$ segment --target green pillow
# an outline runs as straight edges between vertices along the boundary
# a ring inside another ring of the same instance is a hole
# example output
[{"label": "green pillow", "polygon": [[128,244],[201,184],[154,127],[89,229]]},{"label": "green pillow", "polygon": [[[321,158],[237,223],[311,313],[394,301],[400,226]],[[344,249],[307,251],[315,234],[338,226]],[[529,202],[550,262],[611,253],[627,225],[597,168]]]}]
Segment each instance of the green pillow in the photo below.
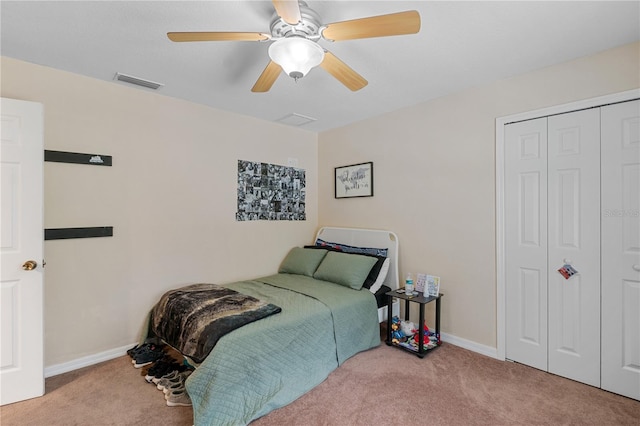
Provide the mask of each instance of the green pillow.
[{"label": "green pillow", "polygon": [[353,254],[334,252],[328,252],[315,272],[313,276],[316,279],[333,282],[357,290],[361,289],[370,271],[377,261],[377,258],[368,256]]},{"label": "green pillow", "polygon": [[312,276],[327,253],[327,250],[318,250],[306,249],[298,247],[294,247],[289,252],[281,264],[278,273],[284,273]]}]

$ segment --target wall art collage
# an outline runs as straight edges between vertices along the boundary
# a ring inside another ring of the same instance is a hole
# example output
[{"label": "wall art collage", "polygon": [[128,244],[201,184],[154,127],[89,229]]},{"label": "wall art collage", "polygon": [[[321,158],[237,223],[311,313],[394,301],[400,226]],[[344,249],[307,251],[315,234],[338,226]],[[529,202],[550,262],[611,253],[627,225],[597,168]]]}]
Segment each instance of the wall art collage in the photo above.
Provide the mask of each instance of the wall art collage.
[{"label": "wall art collage", "polygon": [[238,160],[238,180],[236,221],[265,220],[306,220],[305,205],[305,193],[306,189],[305,170],[287,166],[242,160]]}]

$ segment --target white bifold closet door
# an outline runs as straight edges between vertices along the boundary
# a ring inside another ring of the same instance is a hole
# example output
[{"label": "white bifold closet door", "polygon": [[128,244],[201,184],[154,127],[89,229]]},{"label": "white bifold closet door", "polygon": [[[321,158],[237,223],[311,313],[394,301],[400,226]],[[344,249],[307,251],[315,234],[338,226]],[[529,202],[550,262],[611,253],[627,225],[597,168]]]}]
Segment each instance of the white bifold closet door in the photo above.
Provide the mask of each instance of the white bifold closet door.
[{"label": "white bifold closet door", "polygon": [[[572,379],[595,386],[600,386],[600,114],[597,108],[548,117],[547,123],[548,143],[547,171],[548,175],[548,331],[548,371]],[[579,272],[567,279],[557,271],[565,264],[570,264]]]},{"label": "white bifold closet door", "polygon": [[640,100],[602,107],[602,146],[602,317],[602,388],[617,393],[640,400]]},{"label": "white bifold closet door", "polygon": [[505,210],[506,306],[506,358],[546,371],[548,367],[547,299],[548,277],[547,251],[547,117],[505,126]]},{"label": "white bifold closet door", "polygon": [[[506,355],[509,359],[595,386],[600,386],[600,146],[599,110],[593,109],[506,125],[505,130],[505,191],[506,297]],[[567,262],[580,272],[567,280],[557,271]]]}]

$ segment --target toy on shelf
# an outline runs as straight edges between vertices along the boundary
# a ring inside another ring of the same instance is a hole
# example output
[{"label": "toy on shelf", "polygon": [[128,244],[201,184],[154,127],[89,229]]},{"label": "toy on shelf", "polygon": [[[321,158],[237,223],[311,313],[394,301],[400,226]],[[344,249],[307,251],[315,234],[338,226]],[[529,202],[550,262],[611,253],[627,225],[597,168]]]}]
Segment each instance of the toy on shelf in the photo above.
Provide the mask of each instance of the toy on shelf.
[{"label": "toy on shelf", "polygon": [[[413,322],[400,320],[396,315],[392,319],[391,332],[392,344],[400,345],[418,352],[419,331]],[[423,324],[424,335],[422,344],[425,350],[433,349],[441,344],[440,335],[430,330],[426,324]]]},{"label": "toy on shelf", "polygon": [[[423,345],[425,349],[431,349],[441,344],[440,337],[435,335],[435,333],[431,332],[426,324],[423,325],[424,330]],[[419,338],[418,330],[415,330],[414,341],[416,349],[417,350]]]},{"label": "toy on shelf", "polygon": [[413,335],[415,333],[417,333],[416,325],[413,322],[409,321],[401,321],[400,324],[401,324],[401,328],[405,336],[409,337]]},{"label": "toy on shelf", "polygon": [[[408,334],[409,338],[403,339],[392,340],[393,343],[400,345],[417,352],[419,349],[419,331],[412,322],[411,324],[413,327]],[[423,324],[424,335],[422,344],[424,350],[430,350],[440,345],[441,343],[439,334],[437,334],[431,331],[426,324]],[[397,325],[395,329],[399,329]],[[399,320],[398,323],[402,323]]]},{"label": "toy on shelf", "polygon": [[391,333],[392,343],[398,344],[402,341],[406,340],[406,336],[401,327],[401,322],[397,316],[392,317]]}]

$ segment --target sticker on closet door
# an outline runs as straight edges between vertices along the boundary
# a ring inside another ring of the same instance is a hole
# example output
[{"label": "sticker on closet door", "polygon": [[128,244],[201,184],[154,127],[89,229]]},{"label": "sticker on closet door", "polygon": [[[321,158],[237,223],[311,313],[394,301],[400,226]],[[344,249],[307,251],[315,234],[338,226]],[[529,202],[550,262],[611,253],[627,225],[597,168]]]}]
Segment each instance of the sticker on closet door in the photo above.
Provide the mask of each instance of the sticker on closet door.
[{"label": "sticker on closet door", "polygon": [[574,275],[578,273],[578,272],[572,265],[568,264],[564,264],[558,271],[565,279],[568,279]]}]

